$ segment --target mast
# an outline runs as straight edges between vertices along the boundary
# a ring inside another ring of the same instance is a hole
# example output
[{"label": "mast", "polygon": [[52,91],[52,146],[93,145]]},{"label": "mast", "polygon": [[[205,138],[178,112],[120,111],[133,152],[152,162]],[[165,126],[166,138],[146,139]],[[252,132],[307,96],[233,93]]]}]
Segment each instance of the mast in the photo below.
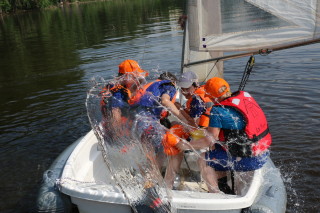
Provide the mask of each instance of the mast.
[{"label": "mast", "polygon": [[[186,33],[188,25],[188,20],[183,17],[182,18],[183,14],[182,16],[181,16],[180,15],[181,20],[179,20],[184,22],[183,25],[184,23],[183,32],[183,39],[182,50],[181,63],[181,67],[180,72],[183,73],[184,65],[185,52],[186,46]],[[187,9],[188,9],[187,4],[188,6],[188,0],[186,1],[185,10],[186,14],[188,14]]]},{"label": "mast", "polygon": [[[201,32],[204,30],[220,34],[222,30],[221,26],[221,12],[220,1],[216,1],[188,0],[186,9],[187,13],[187,17],[186,26],[184,30],[183,47],[182,51],[181,72],[193,71],[197,74],[200,82],[206,80],[215,76],[223,77],[223,62],[215,62],[211,64],[199,64],[198,66],[194,66],[190,69],[186,64],[192,63],[197,61],[208,60],[214,58],[223,56],[223,51],[202,51],[198,48],[200,44],[201,36]],[[212,14],[213,18],[210,16],[208,19],[208,14]]]}]

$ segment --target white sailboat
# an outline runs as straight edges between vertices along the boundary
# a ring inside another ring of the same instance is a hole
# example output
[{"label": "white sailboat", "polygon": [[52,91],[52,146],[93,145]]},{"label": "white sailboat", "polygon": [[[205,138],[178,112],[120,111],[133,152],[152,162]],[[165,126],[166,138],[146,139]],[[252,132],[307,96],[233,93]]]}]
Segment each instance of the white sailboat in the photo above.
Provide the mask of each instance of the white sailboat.
[{"label": "white sailboat", "polygon": [[[223,76],[223,61],[235,58],[259,54],[268,54],[275,51],[319,42],[320,38],[319,31],[320,1],[314,0],[306,0],[302,2],[297,0],[286,1],[282,0],[189,0],[187,6],[187,18],[183,48],[182,73],[191,70],[198,73],[200,80],[204,81],[214,76]],[[80,213],[89,213],[112,212],[127,213],[132,211],[126,196],[117,184],[105,162],[96,136],[92,130],[89,133],[75,142],[61,154],[44,175],[44,182],[39,192],[38,205],[39,212],[72,212],[72,206],[76,206]],[[279,171],[270,160],[260,169],[250,172],[235,172],[234,181],[235,195],[208,193],[200,181],[191,181],[186,177],[177,190],[172,190],[172,197],[171,201],[172,211],[181,213],[212,212],[251,212],[280,213],[286,211],[286,191]],[[199,172],[195,163],[197,156],[193,153],[188,153],[182,168],[188,170],[196,176]],[[232,185],[230,177],[228,183]]]}]

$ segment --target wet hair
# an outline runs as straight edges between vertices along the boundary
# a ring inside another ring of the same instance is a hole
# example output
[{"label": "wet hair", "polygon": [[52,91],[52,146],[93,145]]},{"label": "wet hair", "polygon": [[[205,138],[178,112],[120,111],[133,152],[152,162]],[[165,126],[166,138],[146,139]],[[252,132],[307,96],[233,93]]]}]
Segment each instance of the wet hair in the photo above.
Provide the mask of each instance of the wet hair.
[{"label": "wet hair", "polygon": [[177,77],[173,74],[169,72],[165,72],[161,74],[160,73],[159,80],[169,80],[173,82],[176,82],[177,81]]}]

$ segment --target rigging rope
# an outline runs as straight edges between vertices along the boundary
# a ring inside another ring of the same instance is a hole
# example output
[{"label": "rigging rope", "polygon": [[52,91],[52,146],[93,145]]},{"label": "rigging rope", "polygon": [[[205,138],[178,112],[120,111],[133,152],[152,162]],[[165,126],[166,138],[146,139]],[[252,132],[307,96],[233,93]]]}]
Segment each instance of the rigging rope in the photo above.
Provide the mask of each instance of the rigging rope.
[{"label": "rigging rope", "polygon": [[214,65],[211,69],[210,71],[202,82],[201,85],[206,82],[207,79],[210,74],[213,70],[216,65],[219,61],[219,59],[217,60],[216,61]]},{"label": "rigging rope", "polygon": [[244,88],[246,84],[250,74],[251,74],[251,72],[255,63],[255,59],[253,55],[249,58],[249,59],[244,70],[244,72],[239,86],[239,90],[238,88],[239,92],[240,90],[244,90]]}]

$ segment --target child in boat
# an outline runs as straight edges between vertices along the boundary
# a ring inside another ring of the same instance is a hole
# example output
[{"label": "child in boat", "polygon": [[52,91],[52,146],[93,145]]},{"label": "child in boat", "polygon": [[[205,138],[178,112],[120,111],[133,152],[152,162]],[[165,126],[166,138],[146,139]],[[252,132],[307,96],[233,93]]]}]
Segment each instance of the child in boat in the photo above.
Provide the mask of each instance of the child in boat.
[{"label": "child in boat", "polygon": [[[209,115],[212,104],[212,102],[209,98],[205,97],[205,92],[203,86],[199,86],[198,77],[193,71],[189,71],[182,74],[179,78],[177,84],[181,89],[182,93],[187,100],[185,107],[182,111],[188,115],[185,117],[190,117],[194,122],[195,126],[201,128],[202,130],[208,127],[209,121]],[[166,137],[163,141],[165,147],[165,151],[169,158],[168,165],[166,171],[165,180],[169,188],[172,188],[174,180],[179,171],[181,163],[183,159],[183,153],[178,150],[174,148],[175,143],[177,143],[180,138],[187,139],[190,137],[189,131],[194,136],[196,132],[201,133],[201,129],[189,128],[184,128],[181,126],[175,125],[169,132],[168,130]],[[180,109],[182,108],[179,102],[175,105]],[[168,144],[174,145],[172,147]]]},{"label": "child in boat", "polygon": [[[178,108],[174,104],[177,92],[176,85],[176,77],[172,74],[168,72],[165,72],[155,81],[149,83],[144,86],[133,99],[131,103],[137,114],[136,119],[136,132],[138,137],[152,145],[158,157],[163,153],[163,147],[161,143],[163,136],[171,124],[167,122],[162,122],[169,116],[169,112],[175,115],[181,120],[186,123],[190,122],[184,116]],[[162,160],[157,161],[161,162]],[[161,165],[158,166],[161,168]]]},{"label": "child in boat", "polygon": [[[119,134],[123,134],[122,130],[121,125],[125,124],[128,120],[130,109],[130,100],[135,94],[140,87],[145,83],[145,79],[149,74],[148,72],[140,68],[139,64],[135,60],[127,59],[120,63],[119,66],[118,77],[106,85],[101,92],[101,100],[100,104],[101,110],[106,127],[112,127],[113,132],[119,132]],[[110,124],[106,125],[108,121]]]},{"label": "child in boat", "polygon": [[268,148],[272,141],[266,118],[262,110],[249,93],[243,91],[239,91],[232,94],[231,93],[229,84],[222,78],[215,77],[207,81],[204,87],[206,94],[215,104],[211,109],[209,126],[207,130],[208,136],[197,140],[193,140],[188,144],[180,143],[176,144],[179,149],[184,150],[190,145],[196,148],[210,147],[209,151],[202,154],[198,162],[202,176],[208,187],[209,191],[215,193],[220,191],[218,184],[218,179],[226,179],[226,171],[251,171],[261,168],[266,162],[269,155]]},{"label": "child in boat", "polygon": [[[102,94],[101,108],[104,119],[104,130],[108,133],[104,135],[107,139],[115,141],[124,136],[126,143],[130,143],[132,139],[130,132],[132,125],[132,121],[134,118],[134,109],[133,105],[135,100],[134,97],[138,97],[137,92],[145,82],[144,77],[148,76],[148,72],[141,69],[137,62],[133,60],[126,60],[119,64],[119,76],[113,82],[106,85]],[[144,177],[146,178],[143,188],[144,186],[142,197],[131,203],[132,208],[139,212],[154,212],[165,213],[170,211],[170,204],[165,200],[161,200],[157,190],[153,183],[147,179],[148,175],[146,169],[143,164],[136,166],[140,167],[140,172],[145,172]],[[119,152],[126,152],[127,147],[126,146]],[[121,144],[120,142],[115,145]]]},{"label": "child in boat", "polygon": [[[156,80],[147,84],[139,90],[136,96],[133,97],[130,102],[134,110],[134,114],[136,114],[136,118],[133,123],[133,128],[135,135],[141,142],[147,152],[146,154],[149,160],[155,163],[158,168],[161,169],[164,159],[162,141],[168,127],[170,128],[171,123],[166,121],[169,113],[170,112],[185,122],[187,122],[186,118],[181,113],[174,104],[177,91],[175,86],[176,78],[173,74],[167,72],[160,75],[160,77]],[[156,185],[160,185],[155,178],[145,181],[149,186],[145,186],[146,194],[146,199],[137,204],[135,207],[139,212],[169,212],[170,204],[166,202],[162,203],[162,200],[157,199],[158,194],[157,195]],[[159,205],[156,210],[152,205],[148,204],[157,200]],[[141,168],[142,172],[145,169]],[[149,191],[153,193],[148,194]]]}]

